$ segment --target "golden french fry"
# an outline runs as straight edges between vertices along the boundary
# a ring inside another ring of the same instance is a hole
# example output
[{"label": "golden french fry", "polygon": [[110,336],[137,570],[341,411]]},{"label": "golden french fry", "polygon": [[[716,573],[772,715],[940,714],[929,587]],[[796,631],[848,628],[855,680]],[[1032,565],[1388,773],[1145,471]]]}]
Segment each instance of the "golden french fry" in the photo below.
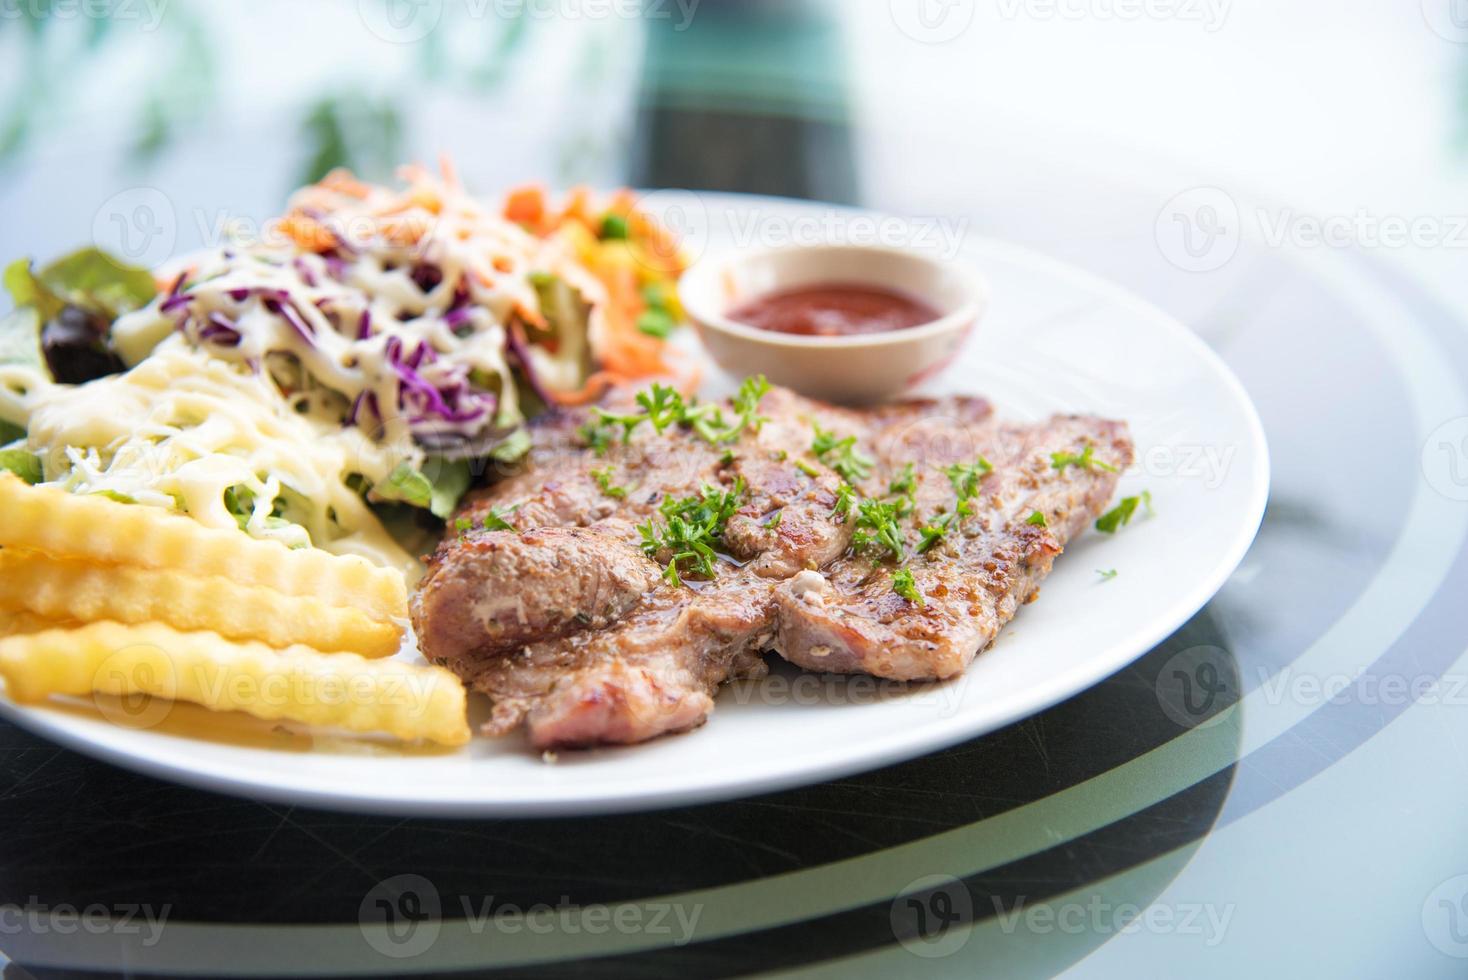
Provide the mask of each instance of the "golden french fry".
[{"label": "golden french fry", "polygon": [[465,690],[460,680],[443,668],[414,665],[395,660],[368,660],[350,653],[325,654],[301,645],[278,650],[254,641],[234,642],[209,632],[182,632],[161,624],[128,625],[102,621],[81,627],[49,630],[0,638],[0,671],[11,699],[33,703],[54,694],[81,696],[97,693],[125,696],[142,694],[197,703],[215,711],[239,710],[266,720],[282,719],[357,732],[384,732],[406,741],[425,739],[456,746],[469,741]]},{"label": "golden french fry", "polygon": [[184,630],[212,631],[231,639],[252,639],[280,648],[298,643],[325,651],[348,651],[371,657],[389,656],[399,651],[403,630],[397,623],[377,620],[358,608],[330,605],[312,596],[288,596],[257,586],[240,585],[218,576],[196,576],[169,569],[155,569],[55,558],[38,552],[7,548],[0,550],[0,609],[22,609],[49,619],[106,620],[135,624],[156,621]]},{"label": "golden french fry", "polygon": [[0,637],[19,634],[38,632],[47,629],[69,626],[80,625],[65,619],[52,619],[29,611],[0,608]]},{"label": "golden french fry", "polygon": [[384,619],[406,619],[406,586],[401,574],[355,556],[339,556],[314,548],[292,550],[276,542],[251,538],[237,531],[206,527],[186,517],[153,507],[119,503],[104,496],[72,494],[55,487],[29,485],[10,473],[0,473],[0,546],[26,548],[51,555],[225,577],[237,583],[265,587],[288,595],[313,596],[331,604],[353,606]]}]

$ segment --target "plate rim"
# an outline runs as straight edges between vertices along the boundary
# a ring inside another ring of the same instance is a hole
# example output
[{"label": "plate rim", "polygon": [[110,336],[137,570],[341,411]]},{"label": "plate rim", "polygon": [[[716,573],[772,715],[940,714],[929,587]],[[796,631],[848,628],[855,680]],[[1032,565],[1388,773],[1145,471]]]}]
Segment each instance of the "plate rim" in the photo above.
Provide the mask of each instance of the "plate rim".
[{"label": "plate rim", "polygon": [[[228,795],[342,812],[419,817],[566,817],[647,811],[738,799],[826,781],[912,759],[988,733],[1045,710],[1088,689],[1139,659],[1180,628],[1220,590],[1251,548],[1263,520],[1270,489],[1272,467],[1267,438],[1258,411],[1242,383],[1218,353],[1182,321],[1128,289],[1100,275],[1027,246],[979,234],[966,239],[955,261],[963,262],[966,256],[993,254],[1070,280],[1176,335],[1220,382],[1241,416],[1250,443],[1253,478],[1245,495],[1245,516],[1207,573],[1166,609],[1076,667],[983,715],[977,722],[959,712],[887,737],[881,745],[858,756],[839,757],[799,767],[634,792],[613,785],[578,794],[546,792],[531,798],[445,797],[315,788],[160,759],[94,737],[65,714],[0,698],[0,717],[58,745],[146,776]],[[725,200],[743,208],[763,203],[788,208],[841,210],[855,215],[885,216],[879,211],[776,196],[666,189],[659,194],[695,194],[702,200]]]}]

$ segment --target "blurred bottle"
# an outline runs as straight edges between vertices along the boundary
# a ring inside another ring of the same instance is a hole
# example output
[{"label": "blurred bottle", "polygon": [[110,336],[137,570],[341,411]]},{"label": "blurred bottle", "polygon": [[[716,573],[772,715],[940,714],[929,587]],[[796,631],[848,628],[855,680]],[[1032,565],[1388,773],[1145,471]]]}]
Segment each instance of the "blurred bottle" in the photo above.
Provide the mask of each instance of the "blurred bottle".
[{"label": "blurred bottle", "polygon": [[822,0],[676,0],[647,0],[645,17],[647,41],[641,91],[631,155],[631,182],[636,186],[738,191],[852,203],[857,197],[841,32],[835,5]]}]

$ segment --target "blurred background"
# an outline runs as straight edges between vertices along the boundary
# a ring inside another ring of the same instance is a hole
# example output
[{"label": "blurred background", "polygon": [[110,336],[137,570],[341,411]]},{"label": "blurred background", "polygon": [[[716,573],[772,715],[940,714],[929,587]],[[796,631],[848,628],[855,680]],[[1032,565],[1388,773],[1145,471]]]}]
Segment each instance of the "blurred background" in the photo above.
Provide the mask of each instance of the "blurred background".
[{"label": "blurred background", "polygon": [[[1468,233],[1451,234],[1451,215],[1468,210],[1468,8],[1458,0],[863,0],[360,0],[221,4],[190,0],[0,0],[0,216],[0,254],[57,254],[91,238],[148,262],[197,244],[227,219],[259,220],[278,212],[289,190],[339,164],[382,179],[400,162],[451,154],[471,186],[488,194],[518,181],[711,188],[820,198],[902,212],[963,215],[973,231],[1032,243],[1120,279],[1188,316],[1188,293],[1224,288],[1227,274],[1200,281],[1195,261],[1169,261],[1165,242],[1152,254],[1115,254],[1097,236],[1165,237],[1177,206],[1197,230],[1269,240],[1308,234],[1311,217],[1468,300],[1452,269]],[[1392,222],[1432,225],[1404,243],[1376,241]],[[1183,200],[1173,198],[1196,187],[1220,187],[1228,199]]]}]

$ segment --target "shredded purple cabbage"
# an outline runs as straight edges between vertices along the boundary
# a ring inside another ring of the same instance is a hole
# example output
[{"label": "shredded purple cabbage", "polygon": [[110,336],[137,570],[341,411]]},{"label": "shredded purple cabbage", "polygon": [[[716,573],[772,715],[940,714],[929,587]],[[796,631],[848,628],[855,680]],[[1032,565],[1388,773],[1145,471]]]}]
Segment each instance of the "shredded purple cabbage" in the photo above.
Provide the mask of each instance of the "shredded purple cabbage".
[{"label": "shredded purple cabbage", "polygon": [[316,276],[304,259],[298,256],[293,261],[294,268],[302,280],[310,287],[314,288],[317,284]]},{"label": "shredded purple cabbage", "polygon": [[161,303],[159,308],[161,313],[170,314],[190,304],[194,298],[191,294],[176,293],[170,295]]},{"label": "shredded purple cabbage", "polygon": [[[490,431],[500,403],[497,394],[479,388],[471,381],[469,367],[445,361],[428,341],[405,344],[402,337],[386,337],[383,356],[398,383],[397,408],[416,439],[424,446],[492,439],[508,434]],[[190,333],[198,343],[236,349],[243,344],[243,332],[235,316],[214,312],[204,317],[189,314],[193,298],[186,275],[179,275],[159,304],[160,311],[176,316],[180,329]],[[265,310],[285,321],[306,343],[314,346],[316,332],[288,290],[260,287],[236,287],[225,294],[238,305],[255,298]],[[374,338],[372,310],[362,306],[354,326],[350,320],[353,305],[335,304],[328,297],[314,303],[335,329],[363,342]],[[525,338],[513,329],[506,330],[506,354],[538,398],[553,405],[551,391],[538,379]],[[441,314],[443,323],[456,333],[468,327],[476,310],[468,284],[462,279],[456,282],[448,309]],[[352,399],[343,424],[349,426],[369,426],[384,419],[375,391],[363,391]],[[320,256],[328,276],[343,282],[351,275],[347,263],[356,252],[338,237],[339,247]],[[435,265],[421,262],[408,270],[409,277],[426,293],[443,287],[443,272]],[[299,255],[289,261],[305,284],[315,287],[323,273]],[[252,357],[244,362],[258,374],[263,366]]]},{"label": "shredded purple cabbage", "polygon": [[229,347],[236,347],[241,343],[242,336],[236,325],[217,312],[213,312],[209,314],[207,322],[198,330],[198,336],[201,341]]},{"label": "shredded purple cabbage", "polygon": [[401,407],[410,411],[410,424],[422,424],[436,419],[451,423],[467,423],[483,417],[489,409],[490,400],[474,391],[459,378],[441,388],[428,381],[416,369],[416,361],[421,361],[425,353],[426,344],[421,345],[408,359],[404,359],[401,338],[389,337],[384,350],[385,356],[402,384],[400,396]]},{"label": "shredded purple cabbage", "polygon": [[549,390],[538,378],[526,345],[515,329],[507,329],[505,332],[507,340],[507,346],[512,357],[517,363],[528,386],[546,406],[555,405],[555,400]]},{"label": "shredded purple cabbage", "polygon": [[309,344],[313,343],[312,338],[315,332],[304,320],[291,302],[287,294],[278,290],[262,291],[262,294],[273,293],[262,301],[267,310],[281,317]]}]

